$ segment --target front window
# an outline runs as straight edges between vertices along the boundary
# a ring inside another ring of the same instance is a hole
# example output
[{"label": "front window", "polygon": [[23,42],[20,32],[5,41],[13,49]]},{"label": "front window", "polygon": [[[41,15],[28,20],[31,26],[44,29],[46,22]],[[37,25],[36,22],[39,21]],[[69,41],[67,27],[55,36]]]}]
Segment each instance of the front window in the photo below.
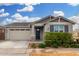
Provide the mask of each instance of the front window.
[{"label": "front window", "polygon": [[65,29],[65,25],[50,25],[50,32],[65,32],[66,30]]},{"label": "front window", "polygon": [[64,25],[54,25],[54,32],[64,32]]}]

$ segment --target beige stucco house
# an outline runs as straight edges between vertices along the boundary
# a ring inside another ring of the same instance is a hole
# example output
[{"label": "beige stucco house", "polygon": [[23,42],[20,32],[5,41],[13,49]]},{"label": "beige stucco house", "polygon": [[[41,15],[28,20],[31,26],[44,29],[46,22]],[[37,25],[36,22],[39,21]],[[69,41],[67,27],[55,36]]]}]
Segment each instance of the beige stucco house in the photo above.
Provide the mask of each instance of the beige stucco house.
[{"label": "beige stucco house", "polygon": [[5,25],[6,29],[5,34],[5,40],[42,40],[44,37],[45,32],[70,32],[70,34],[73,30],[72,27],[73,29],[72,25],[75,24],[74,22],[68,19],[61,16],[56,17],[52,16],[47,16],[37,21],[33,22],[27,22],[29,23],[25,22],[17,22]]}]

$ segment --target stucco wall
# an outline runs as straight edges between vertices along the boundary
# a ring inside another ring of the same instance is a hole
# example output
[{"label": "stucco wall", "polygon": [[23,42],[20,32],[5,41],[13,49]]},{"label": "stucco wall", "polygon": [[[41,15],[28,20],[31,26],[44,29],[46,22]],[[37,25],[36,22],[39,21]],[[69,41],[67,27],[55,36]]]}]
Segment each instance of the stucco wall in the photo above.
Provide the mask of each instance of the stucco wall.
[{"label": "stucco wall", "polygon": [[[44,26],[44,33],[45,32],[50,32],[50,25],[60,24],[67,25],[68,25],[69,30],[70,34],[73,30],[73,26],[71,25],[74,25],[68,22],[55,22],[45,21],[47,22],[36,23],[32,25],[32,35],[31,33],[32,37],[32,40],[35,40],[35,31],[34,27],[37,26]],[[45,24],[46,25],[44,25],[44,24]]]},{"label": "stucco wall", "polygon": [[50,32],[50,25],[56,25],[57,23],[57,25],[61,24],[64,25],[68,25],[69,31],[70,32],[74,31],[73,30],[72,28],[73,28],[71,23],[65,22],[50,22],[45,25],[45,30],[43,31],[48,32]]}]

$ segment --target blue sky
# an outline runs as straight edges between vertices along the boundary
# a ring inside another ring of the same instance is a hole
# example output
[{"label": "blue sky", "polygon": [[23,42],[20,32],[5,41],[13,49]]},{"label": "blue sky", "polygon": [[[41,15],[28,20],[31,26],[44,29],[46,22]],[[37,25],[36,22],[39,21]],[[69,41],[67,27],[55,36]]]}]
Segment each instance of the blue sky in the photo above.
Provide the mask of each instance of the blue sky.
[{"label": "blue sky", "polygon": [[79,15],[79,5],[64,3],[41,3],[37,4],[0,4],[0,20],[1,24],[4,24],[9,23],[13,21],[34,21],[46,16],[51,15],[55,15],[55,12],[57,15],[57,13],[62,15],[63,16],[67,18],[72,17],[78,15]]}]

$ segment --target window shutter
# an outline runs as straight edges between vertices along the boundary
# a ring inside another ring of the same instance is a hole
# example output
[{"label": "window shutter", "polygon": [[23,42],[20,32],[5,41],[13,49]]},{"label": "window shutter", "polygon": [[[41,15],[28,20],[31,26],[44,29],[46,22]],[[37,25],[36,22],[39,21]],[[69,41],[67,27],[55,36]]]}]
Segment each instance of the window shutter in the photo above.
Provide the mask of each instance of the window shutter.
[{"label": "window shutter", "polygon": [[50,32],[53,32],[54,30],[54,26],[52,25],[50,25]]},{"label": "window shutter", "polygon": [[67,24],[66,26],[65,24],[65,32],[68,32],[68,28],[69,29]]}]

